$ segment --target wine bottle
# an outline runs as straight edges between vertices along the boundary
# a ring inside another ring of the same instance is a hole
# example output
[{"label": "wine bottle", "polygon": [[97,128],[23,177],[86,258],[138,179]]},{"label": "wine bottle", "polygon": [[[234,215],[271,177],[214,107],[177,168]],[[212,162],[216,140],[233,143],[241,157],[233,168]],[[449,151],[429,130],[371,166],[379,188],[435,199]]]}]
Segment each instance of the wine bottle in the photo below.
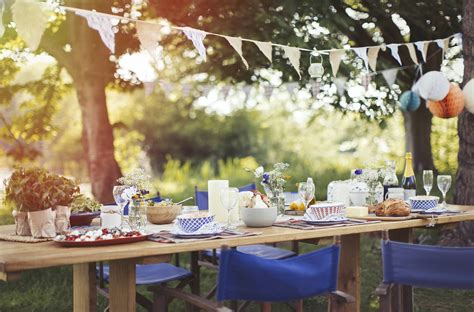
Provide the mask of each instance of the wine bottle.
[{"label": "wine bottle", "polygon": [[405,166],[404,176],[403,177],[401,186],[404,190],[404,196],[405,200],[407,200],[411,197],[416,196],[416,181],[412,165],[412,154],[409,152],[407,152],[405,158],[406,161]]}]

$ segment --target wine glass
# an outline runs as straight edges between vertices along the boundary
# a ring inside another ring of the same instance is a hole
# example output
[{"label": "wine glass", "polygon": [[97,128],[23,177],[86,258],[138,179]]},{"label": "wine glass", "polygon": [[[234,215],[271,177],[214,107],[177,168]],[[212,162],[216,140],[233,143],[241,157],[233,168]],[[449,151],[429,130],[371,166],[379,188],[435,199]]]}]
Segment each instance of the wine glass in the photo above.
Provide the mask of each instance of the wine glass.
[{"label": "wine glass", "polygon": [[237,205],[239,198],[239,190],[236,188],[231,188],[233,187],[229,188],[225,188],[221,191],[220,195],[220,199],[222,204],[224,208],[228,211],[227,226],[228,229],[232,228],[231,223],[231,213],[233,208]]},{"label": "wine glass", "polygon": [[304,204],[306,209],[308,205],[314,197],[315,192],[315,188],[314,183],[300,182],[298,185],[298,194]]},{"label": "wine glass", "polygon": [[437,179],[437,183],[438,187],[441,192],[443,196],[443,199],[442,208],[447,208],[446,198],[446,194],[448,191],[451,185],[451,182],[452,180],[450,175],[438,175]]},{"label": "wine glass", "polygon": [[426,192],[426,195],[429,196],[433,185],[433,171],[431,170],[424,170],[423,173],[423,182],[424,188]]},{"label": "wine glass", "polygon": [[123,227],[124,223],[124,210],[125,204],[129,201],[123,196],[122,195],[124,192],[128,187],[124,185],[117,185],[113,187],[113,195],[115,203],[119,206],[121,215],[121,226],[119,227]]}]

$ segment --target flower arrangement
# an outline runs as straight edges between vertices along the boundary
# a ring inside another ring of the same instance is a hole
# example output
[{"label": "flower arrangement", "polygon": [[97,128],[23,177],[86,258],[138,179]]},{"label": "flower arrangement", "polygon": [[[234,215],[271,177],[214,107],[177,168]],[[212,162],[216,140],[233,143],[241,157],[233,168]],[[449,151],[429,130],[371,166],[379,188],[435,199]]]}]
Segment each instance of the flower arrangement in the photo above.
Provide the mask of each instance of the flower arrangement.
[{"label": "flower arrangement", "polygon": [[365,182],[368,188],[368,193],[367,202],[369,205],[373,205],[377,203],[377,188],[381,185],[380,183],[386,175],[386,170],[382,168],[370,168],[366,169],[356,169],[354,172],[356,181]]},{"label": "flower arrangement", "polygon": [[150,176],[146,174],[145,170],[141,168],[138,168],[118,179],[117,182],[123,185],[131,187],[123,193],[126,196],[131,198],[128,199],[141,199],[147,194],[148,194],[151,187],[150,180]]}]

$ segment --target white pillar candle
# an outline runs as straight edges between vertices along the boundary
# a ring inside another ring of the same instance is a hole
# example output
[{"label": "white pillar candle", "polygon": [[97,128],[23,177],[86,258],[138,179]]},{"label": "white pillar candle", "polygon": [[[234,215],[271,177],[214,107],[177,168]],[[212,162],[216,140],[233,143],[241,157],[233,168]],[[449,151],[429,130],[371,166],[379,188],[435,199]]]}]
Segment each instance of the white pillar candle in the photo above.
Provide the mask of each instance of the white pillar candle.
[{"label": "white pillar candle", "polygon": [[120,227],[121,223],[121,219],[120,208],[117,206],[111,205],[107,205],[109,206],[102,206],[101,209],[100,220],[101,218],[101,228],[109,228]]},{"label": "white pillar candle", "polygon": [[229,187],[229,180],[208,180],[208,202],[209,212],[215,215],[215,221],[221,223],[225,223],[227,220],[227,215],[228,215],[227,211],[223,206],[220,197],[221,191]]}]

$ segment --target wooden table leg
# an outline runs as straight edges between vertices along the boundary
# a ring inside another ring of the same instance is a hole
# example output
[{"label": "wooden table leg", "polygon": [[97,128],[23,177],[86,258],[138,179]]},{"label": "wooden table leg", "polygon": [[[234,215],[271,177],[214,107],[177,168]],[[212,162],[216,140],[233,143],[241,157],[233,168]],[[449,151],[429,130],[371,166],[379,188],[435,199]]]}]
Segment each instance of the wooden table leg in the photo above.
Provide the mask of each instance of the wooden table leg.
[{"label": "wooden table leg", "polygon": [[332,312],[360,312],[360,285],[361,281],[360,260],[360,234],[352,234],[350,235],[345,235],[341,237],[341,249],[337,289],[353,296],[355,299],[355,303],[348,303],[338,302],[333,299],[330,300],[328,310]]},{"label": "wooden table leg", "polygon": [[199,253],[200,252],[196,251],[195,252],[191,252],[191,271],[193,274],[193,279],[191,282],[191,287],[192,293],[196,295],[200,295],[200,267],[198,263],[199,259]]},{"label": "wooden table leg", "polygon": [[83,263],[79,264],[73,264],[73,310],[76,312],[89,311],[96,312],[96,302],[97,298],[95,268],[95,263]]},{"label": "wooden table leg", "polygon": [[123,311],[132,312],[136,312],[136,277],[135,259],[125,259],[123,260],[110,261],[110,281],[109,286],[110,292],[109,303],[111,312],[119,312]]},{"label": "wooden table leg", "polygon": [[[400,285],[396,285],[392,290],[391,298],[393,299],[392,304],[392,311],[409,312],[413,312],[413,288],[410,286]],[[389,231],[389,236],[390,240],[395,241],[411,243],[413,242],[413,230],[410,228],[406,229],[401,229],[393,230]]]}]

